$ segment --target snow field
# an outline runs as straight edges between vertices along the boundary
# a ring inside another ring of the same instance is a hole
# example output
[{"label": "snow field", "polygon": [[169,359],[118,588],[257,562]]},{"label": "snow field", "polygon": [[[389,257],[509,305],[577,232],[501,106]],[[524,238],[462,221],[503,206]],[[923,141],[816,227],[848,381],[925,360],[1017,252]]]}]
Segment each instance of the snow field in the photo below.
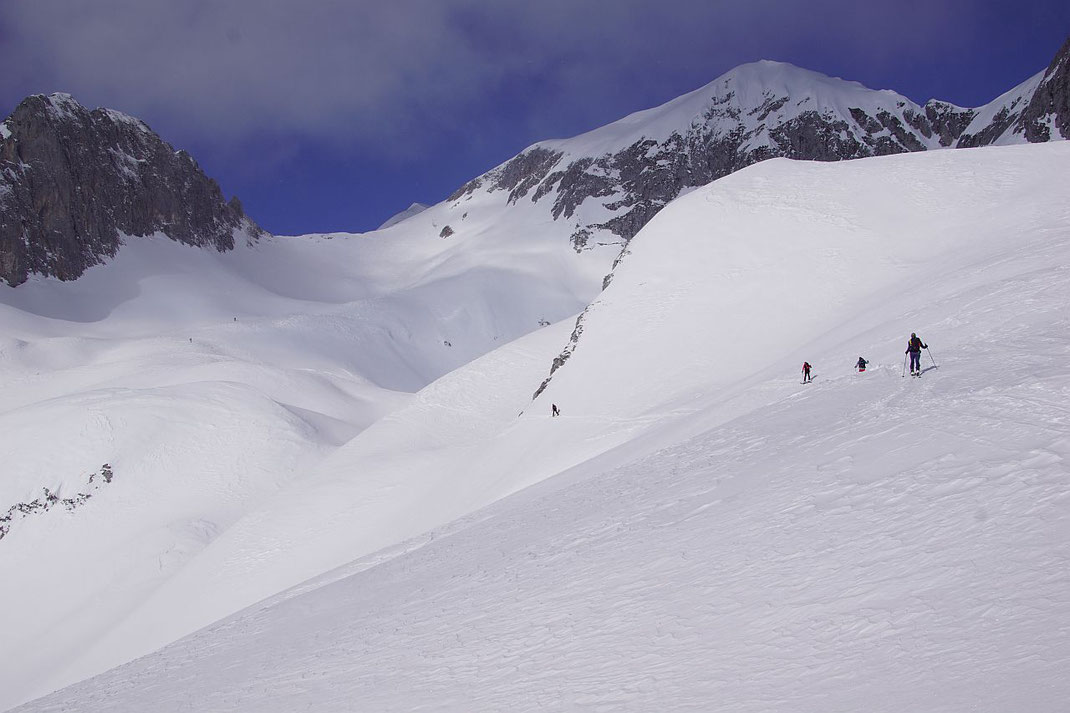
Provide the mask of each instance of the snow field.
[{"label": "snow field", "polygon": [[[325,573],[161,650],[19,710],[494,710],[634,710],[951,711],[1060,710],[1070,694],[1064,673],[1070,663],[1070,525],[1067,433],[1070,219],[1062,181],[1070,150],[1055,144],[880,158],[832,165],[768,161],[699,190],[672,204],[635,239],[612,284],[586,313],[580,345],[535,404],[528,401],[572,327],[566,320],[453,371],[319,461],[303,480],[261,501],[155,593],[126,622],[134,628],[163,626],[165,640],[270,591]],[[919,380],[901,378],[902,352],[911,330],[928,342],[939,364]],[[179,604],[193,597],[224,602],[218,610],[182,611]],[[797,383],[803,358],[815,365],[816,384]],[[851,369],[859,354],[873,361],[864,376]],[[563,418],[547,417],[551,400],[564,408]]]},{"label": "snow field", "polygon": [[[0,287],[0,450],[5,456],[0,482],[0,512],[43,498],[44,488],[64,499],[88,491],[88,478],[109,463],[116,477],[71,512],[62,507],[16,519],[0,545],[0,579],[19,584],[0,590],[0,625],[10,646],[0,647],[0,710],[91,675],[174,640],[172,620],[193,622],[186,633],[234,610],[217,608],[196,586],[165,619],[131,626],[127,621],[200,558],[210,558],[215,540],[283,488],[306,478],[329,453],[413,398],[412,393],[456,367],[539,326],[575,314],[593,295],[613,255],[576,257],[570,247],[523,223],[499,234],[490,229],[501,210],[494,202],[475,206],[453,241],[441,240],[433,225],[438,209],[377,234],[268,238],[223,255],[190,248],[157,236],[131,238],[116,258],[72,283],[35,279],[17,289]],[[268,537],[243,551],[253,561],[276,558]],[[293,583],[288,579],[257,593],[252,601]]]},{"label": "snow field", "polygon": [[[806,387],[784,374],[798,360],[786,353],[753,385],[723,407],[717,404],[674,422],[677,434],[702,421],[720,424],[616,467],[604,467],[612,452],[404,544],[337,570],[143,658],[20,710],[128,710],[152,705],[170,710],[533,710],[948,711],[1061,710],[1070,693],[1064,673],[1070,660],[1070,488],[1067,479],[1070,360],[1067,260],[1070,234],[1056,207],[1045,224],[1019,230],[1023,239],[984,259],[961,256],[970,269],[944,273],[939,288],[921,289],[931,274],[916,269],[893,314],[847,320],[809,346],[819,382]],[[941,363],[918,380],[900,377],[904,318],[915,325]],[[554,419],[555,442],[573,448],[580,417]],[[852,372],[856,351],[874,360],[866,375]],[[667,436],[653,428],[636,441],[661,442]]]}]

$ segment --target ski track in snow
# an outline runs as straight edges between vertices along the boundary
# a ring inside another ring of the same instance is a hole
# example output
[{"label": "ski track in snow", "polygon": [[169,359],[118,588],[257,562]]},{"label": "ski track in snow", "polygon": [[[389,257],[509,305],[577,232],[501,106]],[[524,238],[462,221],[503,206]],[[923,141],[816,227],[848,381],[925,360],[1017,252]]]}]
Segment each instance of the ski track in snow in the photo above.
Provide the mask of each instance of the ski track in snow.
[{"label": "ski track in snow", "polygon": [[[435,531],[330,573],[131,663],[17,710],[22,711],[569,710],[898,711],[1061,711],[1070,699],[1070,390],[1070,269],[1066,268],[1070,231],[985,263],[980,276],[935,286],[904,315],[840,329],[809,346],[821,380],[805,388],[790,376],[797,361],[792,354],[733,397],[749,404],[741,415],[617,468],[582,465]],[[921,380],[901,376],[902,322],[909,321],[930,344]],[[567,414],[552,422],[564,441],[583,421]],[[864,375],[850,370],[857,351],[874,360]]]}]

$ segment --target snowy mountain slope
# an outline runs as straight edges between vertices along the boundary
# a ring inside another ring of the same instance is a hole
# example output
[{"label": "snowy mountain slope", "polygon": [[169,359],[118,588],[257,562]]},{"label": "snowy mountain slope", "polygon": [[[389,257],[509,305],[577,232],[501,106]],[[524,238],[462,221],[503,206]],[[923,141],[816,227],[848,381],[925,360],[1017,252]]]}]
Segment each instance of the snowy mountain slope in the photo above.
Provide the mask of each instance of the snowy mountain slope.
[{"label": "snowy mountain slope", "polygon": [[[541,237],[537,227],[503,234],[472,216],[463,242],[401,225],[366,236],[268,237],[226,253],[197,250],[157,236],[132,240],[108,264],[92,268],[74,283],[35,277],[17,288],[0,287],[0,449],[6,456],[0,491],[0,578],[24,584],[0,591],[0,622],[6,640],[23,644],[0,650],[0,709],[93,674],[168,642],[155,623],[131,632],[128,639],[111,635],[149,598],[201,556],[242,517],[289,483],[304,480],[320,460],[411,398],[412,393],[444,374],[546,323],[572,317],[595,295],[611,255],[577,257],[566,244]],[[114,477],[102,485],[105,464]],[[555,343],[537,361],[551,359]]]},{"label": "snowy mountain slope", "polygon": [[[398,421],[373,427],[335,452],[301,488],[279,497],[269,518],[290,556],[262,564],[262,596],[287,577],[296,585],[311,563],[342,565],[347,553],[370,552],[406,534],[413,534],[619,447],[631,459],[646,446],[634,443],[643,432],[667,430],[670,441],[683,429],[706,428],[729,415],[757,406],[751,382],[783,358],[785,348],[798,349],[842,323],[842,310],[860,303],[871,313],[890,319],[901,312],[897,296],[903,281],[927,284],[963,263],[1006,250],[1006,235],[1019,230],[1023,219],[1065,225],[1065,211],[1050,216],[1056,192],[1050,181],[1065,160],[1066,149],[1043,154],[1051,169],[1038,171],[1029,155],[983,153],[972,160],[943,155],[924,162],[886,159],[840,166],[780,162],[681,199],[669,216],[650,224],[611,284],[587,312],[575,352],[535,402],[518,401],[499,427],[480,422],[483,437],[478,456],[471,455],[467,438],[455,456],[445,449],[431,463],[389,452],[389,443],[443,442],[434,436],[443,420],[397,414],[405,430],[397,437]],[[238,546],[218,568],[221,584],[211,599],[225,601],[256,586]],[[317,501],[331,515],[311,533],[302,513],[316,509],[305,501]],[[552,401],[564,408],[570,442],[546,418]],[[476,390],[481,386],[463,368],[455,374]],[[911,184],[902,177],[922,169],[928,179]],[[981,165],[994,174],[987,182],[974,177]],[[514,387],[494,382],[483,386],[497,392]],[[514,375],[535,384],[529,368]],[[375,478],[353,478],[352,473],[375,472]],[[249,527],[255,532],[264,516],[260,513]],[[691,270],[682,269],[680,255],[687,255]],[[794,178],[798,187],[783,187]]]},{"label": "snowy mountain slope", "polygon": [[[1067,435],[1070,215],[1062,185],[1070,145],[1050,145],[896,156],[834,165],[767,161],[677,200],[637,237],[613,282],[585,317],[582,339],[539,400],[518,419],[503,402],[532,390],[512,386],[511,361],[527,380],[536,351],[518,344],[486,356],[483,381],[459,371],[438,384],[442,401],[396,411],[390,441],[351,456],[350,472],[390,475],[390,462],[443,420],[432,412],[467,394],[481,421],[468,438],[488,428],[488,452],[513,454],[484,463],[475,441],[431,461],[439,471],[464,464],[465,493],[523,488],[551,460],[569,460],[576,466],[439,530],[326,575],[153,654],[19,710],[341,710],[660,709],[1058,711],[1070,692],[1063,672],[1070,663],[1070,595]],[[353,503],[345,513],[357,528],[389,499],[431,522],[450,506],[448,490],[430,494],[400,467],[393,488],[378,482],[379,503]],[[292,563],[337,535],[327,478],[312,476],[322,510],[308,513],[303,542],[277,531]],[[918,380],[900,377],[905,339],[913,329],[926,339],[940,365]],[[803,357],[816,366],[817,383],[802,387],[794,375]],[[860,353],[874,362],[862,376],[850,368]],[[560,403],[565,416],[550,420],[543,398]],[[568,323],[530,338],[562,339]],[[337,464],[363,435],[331,457]],[[334,492],[352,494],[352,483],[338,483]],[[392,522],[395,537],[409,524]]]},{"label": "snowy mountain slope", "polygon": [[352,559],[351,552],[364,553],[392,545],[498,497],[482,480],[471,479],[472,472],[482,473],[498,458],[510,466],[516,455],[496,453],[486,446],[510,428],[516,416],[515,405],[526,398],[529,383],[518,375],[535,376],[568,333],[567,321],[505,346],[440,379],[330,455],[303,475],[293,488],[280,488],[250,509],[155,590],[137,601],[111,631],[103,633],[80,655],[67,677],[76,679],[150,651],[277,592]]},{"label": "snowy mountain slope", "polygon": [[[897,295],[909,281],[925,277],[927,292],[940,289],[941,276],[966,260],[979,261],[1030,239],[1041,239],[1036,226],[1061,226],[1066,215],[1060,188],[1050,185],[1065,164],[1065,147],[1039,152],[983,152],[962,158],[947,151],[914,161],[888,157],[840,165],[777,161],[770,174],[749,168],[746,179],[731,178],[679,199],[670,215],[653,220],[616,272],[611,286],[584,315],[584,332],[571,359],[555,375],[542,398],[569,403],[581,397],[583,410],[599,415],[641,414],[657,402],[682,407],[698,395],[697,385],[718,389],[748,375],[785,344],[801,345],[842,323],[841,309],[850,304],[867,307],[881,315],[897,309]],[[626,390],[610,388],[594,391],[590,374],[603,372],[607,363],[624,373],[670,372],[664,381],[680,389],[673,393],[662,380],[635,379]],[[647,344],[671,347],[673,359],[654,362]],[[689,273],[679,269],[680,254],[697,266]],[[797,176],[799,184],[788,188],[781,176]],[[684,323],[671,317],[679,311],[693,317]],[[1046,161],[1050,169],[1033,171],[1033,163]],[[609,333],[598,340],[589,336],[600,329]],[[822,186],[824,193],[815,198],[813,184]],[[642,329],[618,317],[624,312]],[[701,379],[682,377],[702,373]]]},{"label": "snowy mountain slope", "polygon": [[536,143],[509,161],[466,184],[450,197],[453,213],[465,211],[467,197],[480,193],[496,193],[511,204],[532,201],[562,223],[577,251],[595,243],[625,243],[665,205],[683,193],[759,161],[777,157],[829,161],[943,148],[1046,141],[1066,138],[1070,129],[1070,40],[1059,51],[1048,68],[982,108],[967,109],[934,99],[921,106],[890,90],[873,91],[855,82],[830,77],[780,62],[762,61],[739,66],[694,92],[574,138]]},{"label": "snowy mountain slope", "polygon": [[1047,68],[978,110],[958,141],[958,146],[1003,145],[1028,142],[1040,142],[1062,138],[1070,138],[1070,37]]}]

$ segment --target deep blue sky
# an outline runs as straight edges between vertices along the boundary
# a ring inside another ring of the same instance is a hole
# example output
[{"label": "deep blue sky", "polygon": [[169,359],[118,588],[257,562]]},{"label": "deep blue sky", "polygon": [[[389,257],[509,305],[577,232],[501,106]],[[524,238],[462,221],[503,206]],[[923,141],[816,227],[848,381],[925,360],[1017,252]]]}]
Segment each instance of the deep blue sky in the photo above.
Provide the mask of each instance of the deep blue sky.
[{"label": "deep blue sky", "polygon": [[86,106],[110,106],[142,118],[174,146],[187,149],[266,229],[279,234],[372,229],[413,201],[437,202],[468,180],[539,140],[575,135],[700,87],[740,63],[767,58],[897,91],[920,103],[935,96],[964,106],[982,105],[1045,67],[1070,33],[1070,1],[1055,0],[1009,3],[999,0],[902,0],[890,3],[824,0],[104,0],[5,0],[0,6],[0,114],[5,115],[27,94],[67,91]]}]

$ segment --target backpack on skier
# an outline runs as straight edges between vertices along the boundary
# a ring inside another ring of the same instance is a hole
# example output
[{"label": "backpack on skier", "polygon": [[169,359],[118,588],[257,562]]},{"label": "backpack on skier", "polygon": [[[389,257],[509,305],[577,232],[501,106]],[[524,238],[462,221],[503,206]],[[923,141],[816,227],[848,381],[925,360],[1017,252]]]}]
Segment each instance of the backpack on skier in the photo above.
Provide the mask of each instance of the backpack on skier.
[{"label": "backpack on skier", "polygon": [[921,367],[920,353],[922,349],[928,349],[927,345],[923,343],[916,333],[912,333],[907,346],[905,353],[909,355],[910,367],[910,371],[911,375],[920,377],[922,372]]}]

